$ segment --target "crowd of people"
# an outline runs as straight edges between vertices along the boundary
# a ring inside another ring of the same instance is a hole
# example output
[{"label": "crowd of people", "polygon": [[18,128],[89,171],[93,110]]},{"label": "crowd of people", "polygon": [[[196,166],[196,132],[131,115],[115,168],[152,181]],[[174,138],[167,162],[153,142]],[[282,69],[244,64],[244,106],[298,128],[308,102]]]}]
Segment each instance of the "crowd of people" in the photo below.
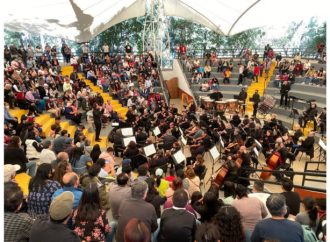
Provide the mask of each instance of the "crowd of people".
[{"label": "crowd of people", "polygon": [[[277,169],[290,170],[287,160],[293,162],[297,154],[311,148],[312,133],[305,141],[301,141],[301,128],[297,126],[294,135],[290,135],[275,115],[262,126],[260,120],[246,115],[242,117],[237,113],[227,119],[224,114],[214,114],[198,109],[192,102],[180,114],[174,106],[169,107],[160,95],[151,91],[153,86],[159,83],[157,65],[152,53],[145,56],[135,56],[127,45],[125,57],[113,56],[104,53],[93,61],[89,56],[79,63],[80,69],[90,81],[99,86],[129,108],[124,120],[113,109],[110,102],[104,103],[102,95],[93,93],[84,80],[79,78],[76,70],[69,76],[62,77],[59,69],[55,69],[47,55],[35,58],[36,65],[28,69],[20,54],[8,60],[5,75],[5,102],[5,145],[4,149],[5,177],[5,241],[113,241],[122,242],[145,241],[222,241],[304,241],[304,231],[309,228],[321,239],[325,238],[326,207],[324,200],[306,201],[306,213],[299,213],[297,193],[292,192],[293,182],[282,173],[276,177],[283,185],[284,192],[280,194],[265,194],[262,183],[255,181],[253,193],[248,191],[249,179],[253,165],[258,165],[258,159],[253,152],[258,139],[263,147],[257,147],[264,155],[267,160],[276,153],[279,157]],[[207,170],[203,156],[218,142],[223,143],[224,153],[222,158],[228,171],[223,180],[214,179],[209,189],[202,195],[202,188]],[[97,141],[104,120],[119,123],[110,132],[108,138],[111,144],[103,152],[98,144],[91,146],[91,142],[83,134],[84,113],[93,117]],[[41,124],[35,123],[35,117],[53,108],[56,119],[50,134],[44,134]],[[60,124],[62,116],[78,125],[74,137],[69,137],[67,130],[62,130]],[[177,159],[175,153],[182,151],[182,137],[187,140],[191,156],[182,161]],[[11,116],[7,110],[16,106],[29,109],[28,114],[18,118]],[[124,144],[123,128],[132,128],[135,141]],[[147,157],[143,148],[152,144],[157,152]],[[307,228],[287,219],[289,215],[296,216],[296,220]],[[219,189],[225,189],[224,198],[219,196]],[[28,102],[26,96],[36,99]],[[119,156],[123,158],[122,162],[116,161]],[[159,134],[154,134],[157,127]]]}]

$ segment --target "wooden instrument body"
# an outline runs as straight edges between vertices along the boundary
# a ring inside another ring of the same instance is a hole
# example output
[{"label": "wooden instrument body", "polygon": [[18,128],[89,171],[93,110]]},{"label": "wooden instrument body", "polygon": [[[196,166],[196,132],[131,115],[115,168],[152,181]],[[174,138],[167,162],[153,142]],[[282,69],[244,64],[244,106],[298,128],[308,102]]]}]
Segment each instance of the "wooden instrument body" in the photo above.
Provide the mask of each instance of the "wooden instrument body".
[{"label": "wooden instrument body", "polygon": [[[213,179],[213,184],[220,188],[223,184],[226,176],[229,171],[228,167],[225,163],[219,170],[214,180]],[[235,166],[238,168],[240,168],[242,164],[243,160],[241,158],[237,158],[235,162]]]},{"label": "wooden instrument body", "polygon": [[262,170],[266,170],[262,172],[260,176],[261,179],[265,180],[269,179],[269,178],[272,174],[272,172],[268,172],[274,170],[278,167],[278,166],[280,162],[280,158],[281,158],[279,153],[277,152],[275,152],[275,153],[271,155],[267,162],[267,166],[263,167]]}]

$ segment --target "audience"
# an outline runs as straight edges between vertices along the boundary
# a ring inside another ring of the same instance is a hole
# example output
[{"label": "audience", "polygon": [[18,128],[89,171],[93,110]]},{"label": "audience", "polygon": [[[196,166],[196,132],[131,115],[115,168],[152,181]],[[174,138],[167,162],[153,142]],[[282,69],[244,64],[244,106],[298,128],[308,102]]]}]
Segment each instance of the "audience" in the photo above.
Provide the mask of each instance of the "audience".
[{"label": "audience", "polygon": [[281,194],[285,197],[286,201],[286,205],[288,206],[288,213],[295,216],[299,213],[300,209],[300,202],[301,200],[299,194],[296,192],[292,191],[293,187],[293,181],[287,178],[283,178],[285,179],[282,179],[282,185],[283,191]]}]

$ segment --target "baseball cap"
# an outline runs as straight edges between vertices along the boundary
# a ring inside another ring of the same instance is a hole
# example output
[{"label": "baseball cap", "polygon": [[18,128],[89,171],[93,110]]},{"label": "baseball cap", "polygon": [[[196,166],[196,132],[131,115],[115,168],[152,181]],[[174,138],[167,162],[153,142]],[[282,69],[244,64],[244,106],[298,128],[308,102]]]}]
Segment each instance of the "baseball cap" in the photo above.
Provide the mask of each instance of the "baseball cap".
[{"label": "baseball cap", "polygon": [[66,191],[64,192],[58,196],[51,202],[49,210],[50,216],[52,219],[58,221],[63,219],[69,216],[71,213],[73,209],[74,196],[72,192],[68,191]]},{"label": "baseball cap", "polygon": [[159,168],[157,168],[155,174],[155,175],[159,177],[163,175],[163,169]]},{"label": "baseball cap", "polygon": [[17,165],[7,164],[5,165],[4,166],[4,182],[9,182],[16,173],[16,171],[20,170],[20,165]]}]

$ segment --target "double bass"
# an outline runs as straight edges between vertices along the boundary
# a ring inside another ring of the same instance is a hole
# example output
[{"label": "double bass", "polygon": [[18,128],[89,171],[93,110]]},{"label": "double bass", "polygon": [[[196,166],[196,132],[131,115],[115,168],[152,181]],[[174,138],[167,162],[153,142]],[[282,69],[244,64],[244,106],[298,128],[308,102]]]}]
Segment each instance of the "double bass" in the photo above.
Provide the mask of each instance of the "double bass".
[{"label": "double bass", "polygon": [[279,152],[277,151],[271,155],[266,163],[267,163],[267,166],[263,167],[262,170],[265,170],[261,173],[260,177],[261,179],[266,180],[272,175],[272,172],[268,172],[274,170],[280,165],[281,161],[281,156]]}]

